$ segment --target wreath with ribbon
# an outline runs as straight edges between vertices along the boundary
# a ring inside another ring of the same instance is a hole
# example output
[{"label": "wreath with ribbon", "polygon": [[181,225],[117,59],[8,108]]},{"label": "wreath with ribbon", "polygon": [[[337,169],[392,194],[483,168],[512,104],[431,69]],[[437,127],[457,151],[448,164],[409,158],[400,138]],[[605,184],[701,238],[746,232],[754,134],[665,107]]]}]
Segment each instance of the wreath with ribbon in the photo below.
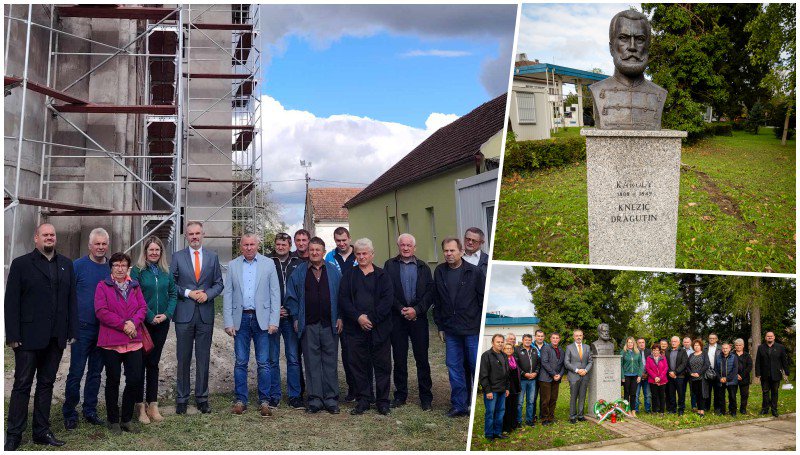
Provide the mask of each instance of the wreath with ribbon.
[{"label": "wreath with ribbon", "polygon": [[630,416],[630,405],[628,401],[621,398],[617,399],[617,400],[610,402],[601,399],[596,402],[594,406],[594,413],[599,423],[612,416],[612,415],[616,418],[612,420],[618,420],[625,416]]}]

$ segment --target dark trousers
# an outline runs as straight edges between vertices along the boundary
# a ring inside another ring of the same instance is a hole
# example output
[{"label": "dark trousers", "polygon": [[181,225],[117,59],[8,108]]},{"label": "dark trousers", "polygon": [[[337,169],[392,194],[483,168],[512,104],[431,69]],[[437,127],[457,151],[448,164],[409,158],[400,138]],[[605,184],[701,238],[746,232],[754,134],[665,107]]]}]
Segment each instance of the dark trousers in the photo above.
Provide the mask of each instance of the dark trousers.
[{"label": "dark trousers", "polygon": [[[689,396],[690,398],[690,402],[691,408],[689,409],[696,409],[697,407],[696,403],[695,398],[691,393],[691,389],[687,395],[687,389],[689,389],[690,379],[688,375],[681,379],[683,379],[683,392],[684,396]],[[685,402],[685,397],[684,400]]]},{"label": "dark trousers", "polygon": [[431,371],[428,357],[429,341],[429,330],[427,317],[420,317],[413,321],[406,320],[400,313],[393,313],[391,340],[393,364],[393,376],[395,388],[394,399],[405,402],[408,396],[408,356],[409,338],[416,365],[420,403],[431,403],[433,398],[431,390],[432,386]]},{"label": "dark trousers", "polygon": [[299,397],[301,398],[304,396],[306,388],[305,377],[304,370],[302,366],[304,364],[303,359],[302,345],[301,340],[297,340],[298,364],[300,365],[299,372],[300,393]]},{"label": "dark trousers", "polygon": [[685,409],[685,380],[682,376],[676,378],[670,378],[667,384],[667,411],[673,413],[677,412],[681,415]]},{"label": "dark trousers", "polygon": [[540,381],[537,388],[540,389],[540,395],[542,411],[542,421],[554,421],[554,413],[558,397],[560,382],[553,381],[551,382],[542,382]]},{"label": "dark trousers", "polygon": [[159,324],[153,325],[146,323],[146,328],[150,334],[154,345],[153,349],[148,353],[144,353],[143,370],[144,378],[143,382],[146,402],[150,403],[158,401],[158,390],[159,364],[163,349],[170,327],[170,322],[167,320]]},{"label": "dark trousers", "polygon": [[698,410],[705,410],[705,403],[706,399],[703,397],[702,388],[702,382],[705,380],[702,379],[698,380],[694,380],[690,381],[690,388],[691,398],[695,401]]},{"label": "dark trousers", "polygon": [[[540,388],[539,383],[540,382],[536,381],[536,385],[533,396],[533,420],[534,422],[539,419],[543,419],[542,405],[542,401],[540,398]],[[537,402],[538,404],[538,413],[537,410]]]},{"label": "dark trousers", "polygon": [[505,410],[503,418],[502,431],[507,433],[511,432],[518,427],[516,411],[520,394],[516,393],[510,393],[505,402]]},{"label": "dark trousers", "polygon": [[638,398],[637,395],[638,388],[637,377],[635,376],[625,376],[623,384],[623,399],[628,401],[632,409],[635,409],[635,404]]},{"label": "dark trousers", "polygon": [[194,349],[195,365],[195,399],[197,404],[208,402],[208,389],[210,353],[213,329],[213,324],[203,323],[199,313],[199,308],[195,307],[195,312],[190,322],[184,323],[175,323],[175,327],[177,343],[176,347],[177,365],[177,392],[176,403],[181,404],[188,403],[191,390],[190,379],[191,360]]},{"label": "dark trousers", "polygon": [[8,438],[20,439],[27,425],[28,409],[33,380],[35,375],[36,379],[32,430],[34,436],[41,436],[50,431],[50,412],[54,382],[63,351],[58,345],[57,339],[53,338],[45,348],[38,350],[23,350],[19,348],[14,349],[15,365],[14,381],[8,409],[8,418],[6,427]]},{"label": "dark trousers", "polygon": [[655,413],[665,413],[666,389],[666,384],[662,385],[658,385],[654,383],[650,383],[651,394],[652,398],[652,411]]},{"label": "dark trousers", "polygon": [[345,378],[348,390],[346,395],[357,397],[356,386],[355,380],[352,371],[350,355],[350,344],[347,340],[348,332],[344,331],[340,334],[341,348],[341,358],[343,367],[345,374]]},{"label": "dark trousers", "polygon": [[762,404],[761,411],[765,412],[771,409],[775,413],[777,413],[778,403],[778,396],[781,380],[774,380],[765,376],[761,376],[762,396]]},{"label": "dark trousers", "polygon": [[725,388],[720,382],[718,377],[709,381],[709,396],[705,403],[705,410],[709,411],[713,404],[714,411],[718,413],[724,412],[724,408],[725,396],[724,398]]},{"label": "dark trousers", "polygon": [[750,385],[748,384],[744,385],[740,383],[737,387],[739,394],[740,407],[739,408],[741,414],[747,413],[747,409],[749,394],[749,389]]},{"label": "dark trousers", "polygon": [[[106,371],[105,400],[106,398],[107,418],[109,423],[131,422],[133,414],[134,404],[142,396],[143,358],[144,348],[138,350],[122,353],[109,349],[102,349],[102,354]],[[121,373],[124,364],[125,381],[121,409],[119,402],[119,393]]]},{"label": "dark trousers", "polygon": [[325,408],[330,410],[338,406],[339,389],[337,365],[338,357],[338,338],[333,332],[332,327],[318,323],[305,326],[301,341],[303,349],[308,379],[308,407]]},{"label": "dark trousers", "polygon": [[348,331],[346,337],[348,345],[350,366],[355,384],[355,391],[358,397],[359,406],[368,408],[372,395],[372,385],[373,371],[375,380],[376,403],[379,408],[389,406],[389,394],[391,378],[391,344],[389,339],[374,343],[372,333],[361,331]]},{"label": "dark trousers", "polygon": [[[737,401],[736,397],[738,385],[729,385],[725,384],[723,390],[727,393],[728,407],[728,412],[731,416],[735,416],[737,412]],[[723,401],[723,408],[725,407]],[[724,401],[724,395],[723,398]]]},{"label": "dark trousers", "polygon": [[103,363],[100,349],[96,346],[99,328],[96,324],[80,323],[78,339],[70,347],[70,365],[65,387],[65,396],[62,411],[65,420],[75,420],[79,417],[76,408],[80,400],[80,393],[81,381],[86,371],[82,409],[84,415],[96,415]]}]

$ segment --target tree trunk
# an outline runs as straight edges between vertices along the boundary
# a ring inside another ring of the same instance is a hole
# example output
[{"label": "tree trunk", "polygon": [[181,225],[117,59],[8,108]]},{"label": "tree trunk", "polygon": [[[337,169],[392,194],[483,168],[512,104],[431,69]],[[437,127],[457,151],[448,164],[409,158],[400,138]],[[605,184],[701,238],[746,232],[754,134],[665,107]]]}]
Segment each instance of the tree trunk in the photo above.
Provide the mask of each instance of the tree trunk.
[{"label": "tree trunk", "polygon": [[789,126],[791,111],[791,106],[787,111],[784,123],[782,136],[781,143],[784,147],[786,144]]}]

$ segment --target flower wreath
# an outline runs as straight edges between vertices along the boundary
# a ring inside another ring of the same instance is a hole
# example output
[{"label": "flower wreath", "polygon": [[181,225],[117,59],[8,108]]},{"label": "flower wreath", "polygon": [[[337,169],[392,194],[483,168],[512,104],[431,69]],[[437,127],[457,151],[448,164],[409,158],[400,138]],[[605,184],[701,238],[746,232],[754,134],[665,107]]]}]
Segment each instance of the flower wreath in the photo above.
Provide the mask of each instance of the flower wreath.
[{"label": "flower wreath", "polygon": [[599,423],[613,415],[615,420],[622,418],[624,416],[629,416],[630,406],[628,401],[621,398],[617,399],[617,400],[610,402],[601,399],[596,402],[594,406],[594,413]]}]

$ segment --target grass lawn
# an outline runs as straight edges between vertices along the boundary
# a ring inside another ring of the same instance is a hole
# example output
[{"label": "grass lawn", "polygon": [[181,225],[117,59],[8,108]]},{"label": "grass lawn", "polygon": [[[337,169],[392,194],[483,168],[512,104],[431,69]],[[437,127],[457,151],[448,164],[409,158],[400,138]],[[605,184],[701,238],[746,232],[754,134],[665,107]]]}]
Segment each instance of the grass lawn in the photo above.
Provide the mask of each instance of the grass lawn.
[{"label": "grass lawn", "polygon": [[[717,136],[683,148],[680,190],[676,264],[678,268],[795,273],[795,198],[796,142],[792,140],[782,147],[770,129],[762,129],[758,136],[736,131],[732,137]],[[504,176],[500,193],[494,258],[502,260],[573,263],[588,263],[588,237],[586,173],[585,162],[564,167]]]},{"label": "grass lawn", "polygon": [[[579,423],[574,425],[569,423],[569,382],[563,382],[560,388],[556,411],[556,424],[545,428],[538,424],[534,427],[524,426],[511,434],[509,439],[489,443],[483,436],[485,410],[481,395],[477,399],[475,409],[475,420],[471,442],[471,450],[540,450],[619,438],[620,436],[591,422]],[[757,383],[750,386],[750,395],[748,403],[748,414],[732,417],[728,415],[718,416],[712,411],[702,418],[690,411],[689,389],[686,396],[687,412],[682,416],[667,414],[663,415],[640,412],[636,415],[640,420],[668,431],[699,427],[763,417],[759,414],[761,406],[761,387]],[[779,414],[792,413],[796,411],[796,390],[779,390]],[[591,409],[591,405],[587,404],[587,409]],[[644,407],[641,402],[640,409]]]},{"label": "grass lawn", "polygon": [[558,132],[550,134],[552,138],[575,137],[581,137],[580,134],[581,127],[563,127]]}]

